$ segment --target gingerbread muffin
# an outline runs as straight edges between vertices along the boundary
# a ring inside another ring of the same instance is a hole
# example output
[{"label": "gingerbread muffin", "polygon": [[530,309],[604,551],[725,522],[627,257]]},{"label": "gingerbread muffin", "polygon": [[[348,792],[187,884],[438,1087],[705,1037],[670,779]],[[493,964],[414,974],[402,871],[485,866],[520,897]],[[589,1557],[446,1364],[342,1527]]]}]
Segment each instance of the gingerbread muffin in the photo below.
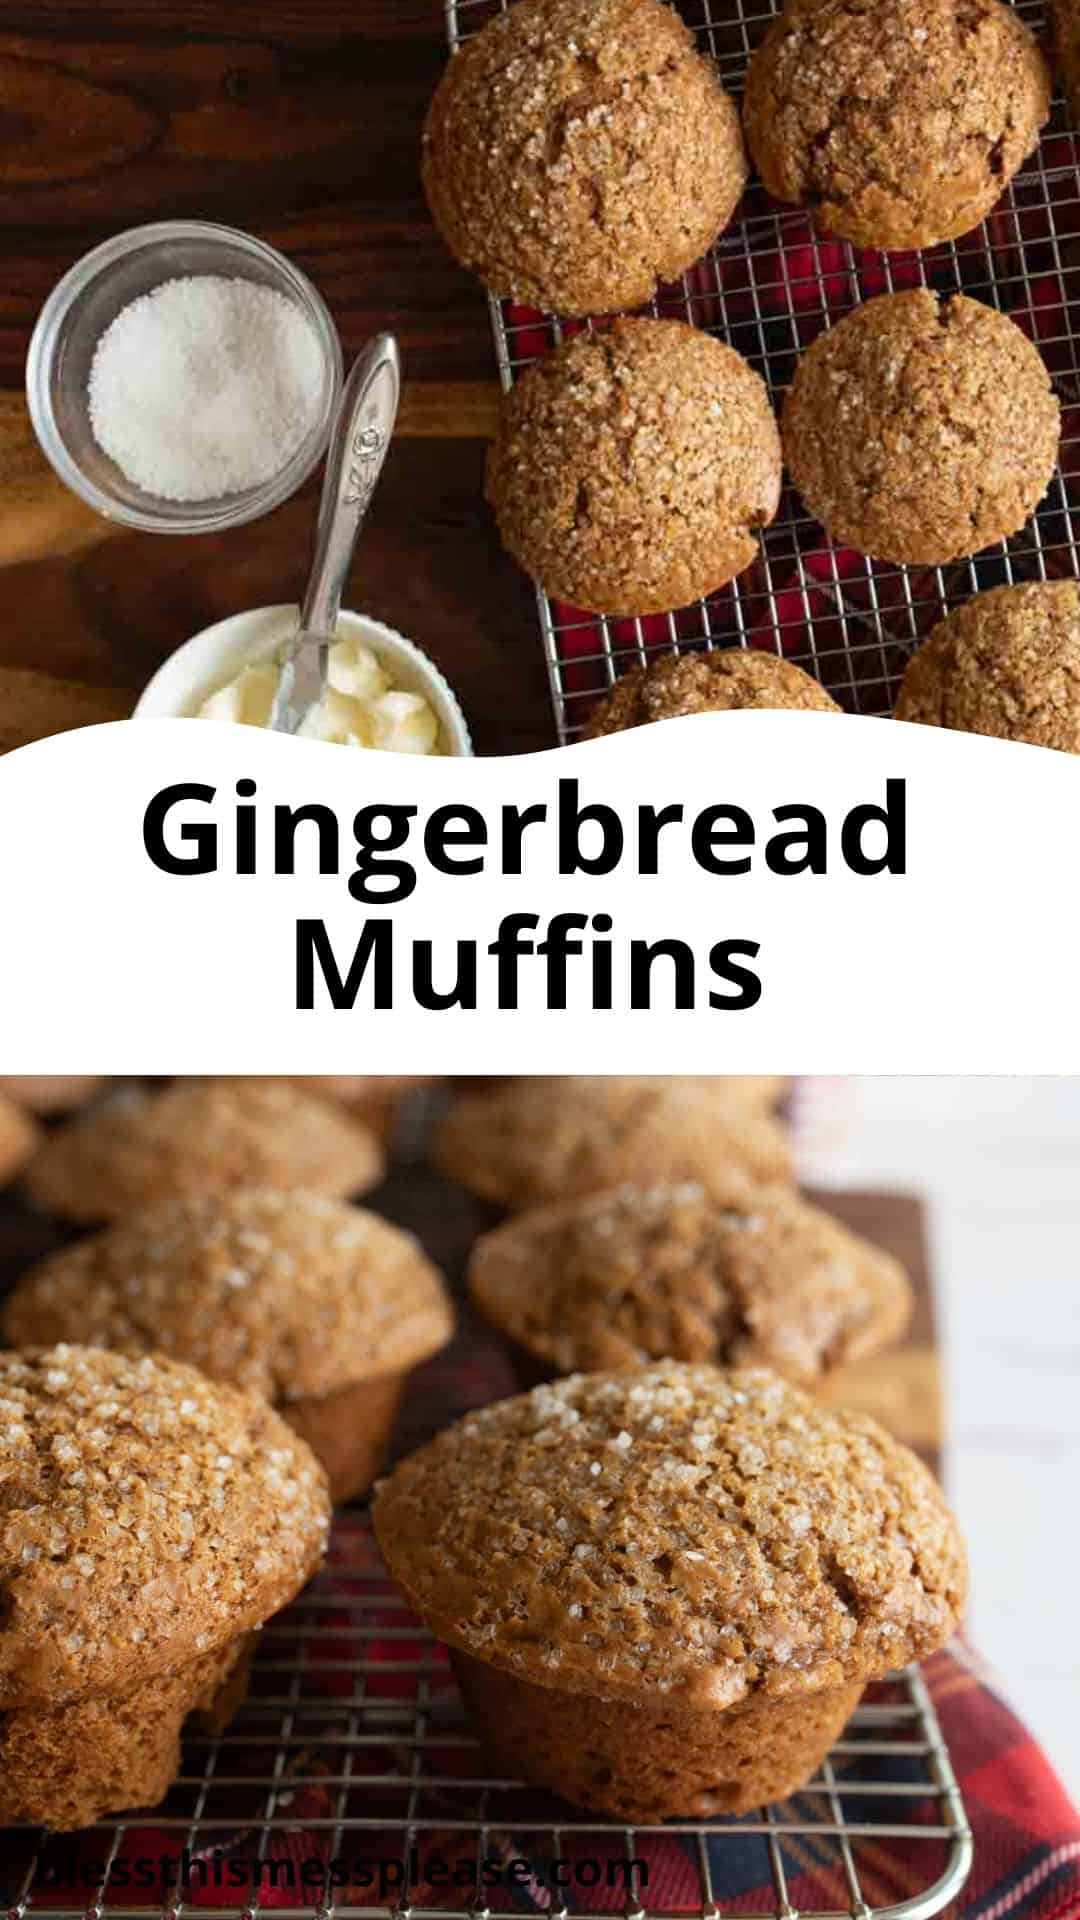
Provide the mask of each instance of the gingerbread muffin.
[{"label": "gingerbread muffin", "polygon": [[749,173],[738,112],[674,8],[655,0],[520,0],[510,11],[495,16],[451,61],[433,99],[423,135],[422,175],[433,218],[451,252],[497,295],[565,314],[592,314],[641,305],[698,259],[732,216]]},{"label": "gingerbread muffin", "polygon": [[664,654],[625,673],[592,710],[585,737],[595,738],[660,720],[701,712],[771,708],[840,712],[836,704],[815,679],[794,664],[771,653],[734,647],[720,651],[679,655]]},{"label": "gingerbread muffin", "polygon": [[0,1185],[5,1185],[17,1178],[34,1156],[38,1148],[41,1136],[35,1121],[14,1101],[0,1093]]},{"label": "gingerbread muffin", "polygon": [[1080,585],[1073,579],[999,587],[975,596],[939,623],[907,666],[896,708],[897,719],[1016,740],[1072,753],[1080,752]]},{"label": "gingerbread muffin", "polygon": [[3,1075],[0,1079],[0,1092],[35,1114],[46,1116],[69,1112],[85,1104],[101,1086],[101,1076],[83,1075]]},{"label": "gingerbread muffin", "polygon": [[617,321],[603,332],[579,334],[529,367],[504,401],[499,427],[487,460],[486,490],[505,546],[550,595],[596,613],[636,615],[677,608],[720,587],[749,566],[758,551],[757,532],[774,518],[779,504],[782,467],[779,436],[765,384],[732,348],[679,321],[638,318]]},{"label": "gingerbread muffin", "polygon": [[116,1219],[173,1195],[226,1193],[241,1186],[303,1187],[337,1197],[363,1192],[376,1185],[384,1170],[382,1150],[374,1133],[328,1102],[280,1079],[181,1081],[162,1093],[126,1088],[65,1123],[48,1138],[26,1172],[25,1182],[30,1198],[41,1209],[84,1224]]},{"label": "gingerbread muffin", "polygon": [[720,1199],[744,1194],[748,1184],[788,1179],[792,1167],[785,1132],[766,1109],[740,1091],[738,1077],[554,1076],[518,1079],[457,1096],[436,1131],[433,1154],[438,1169],[496,1207],[511,1211],[606,1190],[625,1182],[696,1181]]},{"label": "gingerbread muffin", "polygon": [[140,1358],[65,1345],[22,1353],[0,1353],[0,1769],[0,1824],[35,1823],[67,1830],[163,1797],[178,1766],[180,1727],[190,1710],[212,1707],[224,1687],[232,1691],[252,1633],[296,1594],[322,1559],[330,1514],[324,1474],[309,1450],[260,1396],[209,1383],[192,1368],[150,1355]]},{"label": "gingerbread muffin", "polygon": [[967,233],[983,219],[1034,147],[1050,109],[1050,75],[1033,35],[1005,0],[793,0],[788,0],[749,64],[744,105],[747,144],[770,194],[810,209],[817,227],[857,246],[890,249],[924,248]]},{"label": "gingerbread muffin", "polygon": [[639,1367],[662,1358],[729,1365],[766,1365],[810,1387],[840,1366],[873,1353],[900,1337],[910,1317],[912,1297],[906,1275],[896,1261],[787,1188],[764,1188],[719,1200],[694,1183],[652,1182],[525,1212],[479,1239],[467,1273],[471,1295],[488,1320],[522,1350],[529,1368],[551,1373]]},{"label": "gingerbread muffin", "polygon": [[621,1820],[645,1822],[743,1811],[794,1792],[814,1770],[854,1708],[865,1683],[941,1646],[956,1626],[966,1588],[963,1546],[939,1489],[917,1458],[869,1418],[829,1411],[770,1372],[668,1363],[633,1372],[580,1374],[470,1415],[400,1465],[376,1495],[374,1526],[391,1575],[422,1620],[449,1648],[467,1706],[498,1767]]},{"label": "gingerbread muffin", "polygon": [[944,300],[922,289],[870,299],[817,339],[798,365],[783,413],[784,449],[791,476],[808,507],[835,541],[878,559],[931,566],[969,555],[1017,531],[1033,512],[1053,476],[1059,437],[1059,406],[1037,349],[1008,317],[961,294]]},{"label": "gingerbread muffin", "polygon": [[1080,0],[1049,0],[1057,73],[1071,115],[1074,120],[1080,119]]},{"label": "gingerbread muffin", "polygon": [[26,1346],[78,1339],[89,1345],[162,1353],[196,1366],[209,1377],[261,1392],[309,1443],[326,1469],[334,1502],[349,1500],[367,1487],[378,1470],[408,1371],[447,1342],[453,1320],[442,1280],[413,1237],[375,1215],[311,1192],[243,1188],[234,1194],[190,1194],[167,1200],[54,1254],[22,1276],[0,1311],[0,1327],[10,1344]]},{"label": "gingerbread muffin", "polygon": [[344,1107],[376,1131],[383,1142],[391,1142],[406,1105],[413,1094],[436,1083],[437,1076],[413,1075],[334,1075],[291,1076],[296,1084]]}]

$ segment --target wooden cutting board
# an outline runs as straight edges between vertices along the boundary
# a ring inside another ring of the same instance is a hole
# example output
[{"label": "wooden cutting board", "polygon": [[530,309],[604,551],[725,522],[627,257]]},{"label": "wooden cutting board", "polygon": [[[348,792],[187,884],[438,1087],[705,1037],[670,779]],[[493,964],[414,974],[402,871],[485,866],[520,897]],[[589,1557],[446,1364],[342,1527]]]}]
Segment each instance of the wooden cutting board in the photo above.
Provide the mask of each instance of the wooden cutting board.
[{"label": "wooden cutting board", "polygon": [[446,54],[439,0],[237,0],[226,9],[198,0],[147,5],[52,0],[20,7],[0,27],[0,241],[5,269],[0,284],[0,543],[0,750],[87,721],[122,717],[160,660],[191,633],[241,608],[300,597],[312,543],[318,483],[262,521],[215,537],[169,538],[114,528],[66,492],[36,448],[23,399],[24,356],[35,316],[52,285],[80,254],[113,233],[147,220],[191,216],[245,228],[287,252],[318,283],[338,324],[348,360],[375,329],[394,328],[404,349],[406,379],[400,427],[360,548],[346,602],[399,628],[436,657],[461,696],[479,751],[518,752],[555,743],[531,587],[500,550],[481,496],[484,448],[497,400],[485,300],[478,285],[451,263],[429,223],[416,169],[422,115]]},{"label": "wooden cutting board", "polygon": [[[893,1253],[906,1266],[916,1293],[916,1311],[905,1342],[878,1357],[840,1371],[829,1384],[828,1399],[872,1413],[938,1470],[942,1437],[941,1381],[921,1203],[906,1195],[869,1193],[819,1193],[811,1196],[855,1229]],[[432,1175],[422,1164],[399,1165],[369,1204],[416,1233],[448,1276],[460,1304],[463,1300],[462,1278],[469,1247],[489,1218],[467,1194]],[[27,1210],[10,1193],[0,1205],[0,1295],[26,1266],[62,1241],[65,1232]],[[474,1365],[477,1341],[491,1337],[464,1311],[456,1349],[424,1378],[426,1392],[441,1401],[444,1386],[452,1382],[454,1408],[461,1404],[460,1377],[475,1371],[478,1382],[486,1375]],[[439,1420],[436,1406],[415,1403],[405,1409],[403,1430],[397,1435],[398,1450],[424,1439]],[[508,1373],[504,1390],[513,1390]]]}]

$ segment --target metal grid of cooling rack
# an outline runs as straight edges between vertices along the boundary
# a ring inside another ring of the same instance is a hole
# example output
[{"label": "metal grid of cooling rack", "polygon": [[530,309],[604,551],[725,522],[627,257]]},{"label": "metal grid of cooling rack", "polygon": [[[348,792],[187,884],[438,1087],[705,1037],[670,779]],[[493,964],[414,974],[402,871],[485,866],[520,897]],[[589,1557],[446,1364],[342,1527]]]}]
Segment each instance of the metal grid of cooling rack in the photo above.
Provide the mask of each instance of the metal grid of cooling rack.
[{"label": "metal grid of cooling rack", "polygon": [[[385,1580],[364,1512],[339,1515],[326,1568],[292,1608],[264,1630],[248,1703],[224,1735],[189,1740],[181,1774],[161,1809],[89,1831],[78,1843],[101,1863],[102,1886],[80,1895],[64,1839],[9,1833],[0,1852],[0,1904],[13,1920],[102,1920],[109,1914],[176,1920],[183,1904],[257,1919],[260,1894],[199,1884],[185,1903],[175,1891],[150,1904],[122,1884],[138,1860],[186,1854],[194,1862],[261,1862],[279,1920],[417,1916],[438,1920],[521,1911],[520,1890],[503,1884],[476,1897],[466,1888],[452,1902],[422,1874],[432,1852],[449,1861],[528,1860],[533,1903],[556,1920],[651,1920],[651,1916],[738,1914],[741,1920],[867,1920],[928,1920],[955,1898],[971,1865],[971,1834],[925,1682],[915,1668],[870,1691],[815,1779],[793,1799],[749,1817],[673,1823],[659,1829],[610,1824],[488,1773],[462,1714],[443,1650],[421,1630]],[[407,1886],[382,1894],[326,1884],[327,1861],[400,1862]],[[539,1893],[554,1862],[598,1862],[606,1893],[578,1885]],[[307,1893],[291,1897],[285,1863],[317,1863]],[[421,1880],[407,1884],[414,1848]]]},{"label": "metal grid of cooling rack", "polygon": [[[538,590],[540,624],[559,740],[576,738],[599,691],[657,647],[672,651],[752,644],[776,650],[813,673],[850,712],[890,713],[909,654],[943,613],[976,591],[1007,582],[1077,574],[1077,485],[1080,478],[1080,176],[1074,142],[1060,101],[1040,145],[992,215],[970,236],[920,253],[884,255],[817,238],[804,212],[777,207],[754,182],[733,222],[699,265],[665,290],[648,311],[689,321],[725,339],[763,373],[778,407],[801,350],[853,305],[872,294],[922,285],[944,293],[960,291],[1007,311],[1037,340],[1064,406],[1061,463],[1047,496],[1031,522],[1009,541],[946,568],[905,569],[835,549],[789,487],[752,568],[721,592],[662,618],[613,620],[554,605]],[[766,0],[681,0],[681,10],[733,93],[740,93],[747,59],[777,9]],[[555,318],[490,301],[499,377],[507,389],[523,368],[571,330]],[[445,0],[448,39],[454,49],[508,0]],[[1045,26],[1043,0],[1015,0],[1019,11],[1040,31]]]}]

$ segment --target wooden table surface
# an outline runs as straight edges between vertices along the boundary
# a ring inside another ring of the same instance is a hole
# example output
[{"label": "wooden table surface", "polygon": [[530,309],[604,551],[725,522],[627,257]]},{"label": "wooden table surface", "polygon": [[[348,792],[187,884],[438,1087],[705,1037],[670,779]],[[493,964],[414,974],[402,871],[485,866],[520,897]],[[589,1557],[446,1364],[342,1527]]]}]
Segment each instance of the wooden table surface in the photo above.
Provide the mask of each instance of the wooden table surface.
[{"label": "wooden table surface", "polygon": [[218,221],[251,231],[289,254],[318,284],[338,325],[347,361],[376,328],[393,328],[403,346],[406,377],[400,428],[353,569],[348,603],[402,629],[439,660],[461,696],[479,751],[520,752],[555,742],[531,588],[499,548],[481,497],[482,456],[497,397],[486,305],[479,286],[451,263],[428,220],[416,169],[420,123],[446,53],[440,0],[185,0],[182,6],[159,0],[56,0],[38,6],[10,3],[0,19],[0,488],[0,599],[0,749],[73,725],[124,716],[157,663],[191,632],[243,607],[299,597],[309,561],[318,481],[270,517],[215,537],[171,538],[112,528],[55,480],[30,431],[23,395],[25,349],[40,305],[59,276],[89,247],[133,224],[176,216]]}]

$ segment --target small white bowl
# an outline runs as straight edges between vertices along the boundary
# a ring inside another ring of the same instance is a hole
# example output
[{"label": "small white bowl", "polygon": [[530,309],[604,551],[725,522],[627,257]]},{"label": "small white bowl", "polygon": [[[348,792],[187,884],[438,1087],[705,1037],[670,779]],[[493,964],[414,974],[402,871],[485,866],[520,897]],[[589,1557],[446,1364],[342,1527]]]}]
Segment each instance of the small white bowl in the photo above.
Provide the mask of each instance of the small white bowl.
[{"label": "small white bowl", "polygon": [[[267,659],[296,628],[299,612],[297,605],[280,604],[236,614],[193,636],[160,666],[140,696],[133,715],[135,719],[192,717],[208,697],[238,675],[245,666]],[[423,695],[437,716],[441,750],[450,757],[469,757],[473,750],[468,727],[455,694],[435,664],[408,639],[380,622],[352,612],[340,612],[336,634],[356,637],[375,652],[395,687]]]}]

